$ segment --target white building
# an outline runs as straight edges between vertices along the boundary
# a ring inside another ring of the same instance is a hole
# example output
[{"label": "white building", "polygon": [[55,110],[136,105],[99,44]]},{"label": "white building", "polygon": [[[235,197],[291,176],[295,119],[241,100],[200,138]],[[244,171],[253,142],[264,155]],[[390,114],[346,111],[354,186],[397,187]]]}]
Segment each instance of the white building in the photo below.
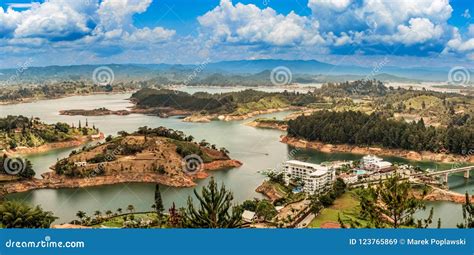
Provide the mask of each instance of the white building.
[{"label": "white building", "polygon": [[245,222],[250,223],[254,221],[255,219],[255,212],[250,211],[246,210],[244,210],[242,216],[242,220]]},{"label": "white building", "polygon": [[314,164],[295,160],[291,160],[284,163],[285,181],[288,185],[292,179],[301,179],[303,183],[303,190],[308,193],[312,194],[319,193],[329,188],[336,179],[335,169],[331,168],[317,164]]},{"label": "white building", "polygon": [[343,183],[350,184],[357,183],[358,181],[358,175],[354,174],[341,174],[339,177],[345,182]]},{"label": "white building", "polygon": [[83,167],[87,166],[87,162],[83,161],[81,162],[74,162],[74,165],[78,167]]},{"label": "white building", "polygon": [[362,164],[365,169],[375,171],[379,171],[388,170],[392,168],[392,163],[383,160],[383,159],[373,155],[367,155],[362,158]]}]

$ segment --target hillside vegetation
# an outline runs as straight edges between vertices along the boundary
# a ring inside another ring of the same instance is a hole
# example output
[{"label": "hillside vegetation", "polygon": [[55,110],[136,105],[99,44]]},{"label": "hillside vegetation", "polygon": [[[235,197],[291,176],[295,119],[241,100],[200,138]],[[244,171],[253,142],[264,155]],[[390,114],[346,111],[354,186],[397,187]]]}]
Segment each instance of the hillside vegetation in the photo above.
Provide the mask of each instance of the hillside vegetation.
[{"label": "hillside vegetation", "polygon": [[21,146],[26,147],[37,147],[48,143],[61,142],[73,140],[79,137],[84,136],[98,134],[99,130],[94,127],[88,127],[87,122],[84,127],[72,127],[65,123],[48,124],[41,122],[39,118],[29,118],[19,115],[21,116],[8,116],[4,118],[0,118],[0,150],[5,149],[14,149]]},{"label": "hillside vegetation", "polygon": [[367,114],[352,111],[340,112],[321,111],[309,116],[301,116],[288,122],[288,136],[302,138],[311,141],[318,141],[323,143],[374,146],[420,151],[445,152],[457,154],[464,154],[472,148],[474,148],[474,129],[470,126],[457,126],[451,125],[447,128],[441,127],[426,126],[422,119],[417,122],[407,122],[390,119],[380,113]]}]

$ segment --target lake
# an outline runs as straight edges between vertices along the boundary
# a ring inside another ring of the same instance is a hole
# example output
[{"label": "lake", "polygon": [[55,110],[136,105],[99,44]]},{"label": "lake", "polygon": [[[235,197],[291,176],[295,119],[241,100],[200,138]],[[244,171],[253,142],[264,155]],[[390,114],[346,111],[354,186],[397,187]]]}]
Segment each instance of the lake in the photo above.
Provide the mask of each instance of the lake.
[{"label": "lake", "polygon": [[[263,198],[255,190],[265,178],[259,171],[274,168],[290,157],[316,163],[332,160],[349,160],[360,159],[362,155],[343,153],[334,153],[328,154],[310,150],[296,149],[279,142],[279,138],[284,132],[276,130],[254,128],[244,125],[248,120],[227,122],[215,121],[208,123],[193,123],[183,122],[179,117],[165,118],[135,114],[123,116],[112,115],[108,116],[88,117],[89,126],[93,124],[107,135],[116,133],[123,130],[131,132],[142,126],[154,127],[163,126],[183,131],[199,140],[204,139],[209,142],[228,149],[231,157],[244,163],[240,168],[211,172],[215,179],[234,192],[235,203],[256,197]],[[34,205],[41,205],[44,209],[53,211],[58,218],[57,223],[67,222],[76,218],[75,213],[81,209],[91,215],[97,210],[103,211],[110,210],[114,211],[118,208],[124,209],[132,203],[138,211],[150,210],[154,200],[154,184],[118,184],[108,186],[53,190],[40,190],[8,195],[8,198],[21,200]],[[86,116],[59,116],[59,110],[76,109],[92,109],[103,107],[113,110],[125,109],[133,105],[126,99],[132,94],[113,94],[107,95],[79,96],[21,104],[0,106],[0,116],[13,115],[35,116],[48,123],[54,123],[59,121],[77,125],[79,121],[85,124]],[[441,216],[443,227],[453,227],[462,220],[461,205],[445,202],[435,202],[427,205],[435,207],[435,219]],[[66,157],[74,148],[68,148],[27,156],[31,161],[38,176],[47,171],[58,159]],[[192,195],[193,188],[182,188],[162,187],[161,191],[165,207],[169,208],[174,201],[177,206],[185,206],[188,195]],[[467,182],[460,176],[450,176],[449,186],[454,190],[463,193],[467,191],[474,194],[474,182],[472,178]],[[427,162],[414,162],[394,157],[385,157],[388,161],[410,163],[425,168],[436,168],[447,169],[450,165]],[[259,116],[282,119],[290,112],[281,112]],[[197,181],[199,188],[208,183],[207,179]],[[211,92],[222,92],[213,88]]]}]

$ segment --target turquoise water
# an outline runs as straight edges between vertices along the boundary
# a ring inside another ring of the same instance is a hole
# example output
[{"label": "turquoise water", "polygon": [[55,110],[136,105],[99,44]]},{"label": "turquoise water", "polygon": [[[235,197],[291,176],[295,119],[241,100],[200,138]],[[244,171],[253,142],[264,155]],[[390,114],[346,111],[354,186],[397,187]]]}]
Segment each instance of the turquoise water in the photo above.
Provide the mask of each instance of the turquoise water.
[{"label": "turquoise water", "polygon": [[[363,156],[347,153],[334,153],[328,154],[306,149],[296,149],[279,142],[279,136],[285,134],[279,130],[259,129],[243,125],[250,120],[227,122],[215,121],[208,123],[186,123],[177,117],[164,119],[153,116],[133,114],[125,116],[110,116],[88,117],[89,124],[94,124],[106,134],[115,134],[119,131],[123,130],[131,132],[142,126],[156,127],[161,126],[181,130],[189,135],[193,135],[197,140],[204,139],[221,147],[226,147],[230,152],[231,157],[244,162],[240,168],[211,172],[217,181],[224,184],[233,191],[236,202],[256,197],[261,198],[261,194],[255,192],[256,187],[262,182],[264,178],[259,171],[280,166],[280,163],[290,158],[303,160],[314,163],[318,163],[334,160],[358,160]],[[153,202],[154,190],[154,184],[118,184],[109,186],[69,189],[51,190],[47,189],[9,195],[8,198],[21,200],[31,204],[40,205],[45,209],[53,211],[59,218],[58,222],[67,222],[74,219],[77,211],[82,210],[90,214],[97,210],[110,210],[114,211],[118,208],[126,208],[128,204],[133,204],[137,210],[150,210]],[[92,109],[100,107],[105,107],[114,110],[124,109],[131,106],[127,99],[131,94],[121,94],[119,95],[105,95],[81,96],[16,105],[0,106],[0,116],[22,114],[26,116],[37,116],[49,123],[59,122],[76,123],[81,120],[83,124],[87,118],[78,116],[59,116],[58,111],[66,109]],[[32,162],[38,175],[47,171],[59,159],[67,156],[75,148],[68,148],[27,156]],[[444,202],[428,204],[435,207],[435,216],[442,217],[443,221],[443,227],[454,227],[461,219],[461,205]],[[184,206],[188,196],[192,194],[193,188],[181,188],[163,187],[161,190],[165,207],[170,207],[173,202],[180,206]],[[453,190],[463,193],[467,191],[474,193],[474,182],[472,178],[466,182],[462,176],[452,175],[449,180],[449,184]],[[393,157],[384,157],[387,161],[403,163],[411,163],[425,169],[429,168],[448,169],[450,165],[427,162],[411,162],[404,159]],[[281,112],[263,116],[283,119],[289,112]],[[197,188],[207,184],[208,180],[199,180]]]},{"label": "turquoise water", "polygon": [[357,170],[356,173],[358,175],[363,175],[367,173],[367,171],[365,170]]}]

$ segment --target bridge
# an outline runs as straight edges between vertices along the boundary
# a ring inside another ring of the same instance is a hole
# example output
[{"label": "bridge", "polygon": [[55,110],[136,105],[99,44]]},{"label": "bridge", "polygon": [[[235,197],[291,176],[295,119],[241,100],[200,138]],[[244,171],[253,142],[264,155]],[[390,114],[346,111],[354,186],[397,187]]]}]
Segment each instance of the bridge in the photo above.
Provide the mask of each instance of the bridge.
[{"label": "bridge", "polygon": [[452,168],[452,169],[436,171],[431,171],[427,173],[418,173],[411,176],[413,177],[432,176],[444,176],[444,183],[447,183],[449,174],[458,173],[464,173],[464,178],[468,179],[470,176],[470,171],[474,170],[474,166],[465,166],[467,167]]},{"label": "bridge", "polygon": [[[410,180],[410,178],[429,177],[439,176],[443,176],[443,183],[448,183],[448,178],[449,174],[458,173],[459,173],[463,172],[466,179],[470,178],[470,171],[474,171],[474,166],[465,166],[467,167],[454,168],[446,170],[435,171],[431,171],[422,173],[416,173],[408,175],[403,176],[400,180]],[[352,187],[365,187],[371,184],[375,184],[379,183],[381,179],[377,179],[379,180],[366,180],[356,183],[351,184]]]}]

